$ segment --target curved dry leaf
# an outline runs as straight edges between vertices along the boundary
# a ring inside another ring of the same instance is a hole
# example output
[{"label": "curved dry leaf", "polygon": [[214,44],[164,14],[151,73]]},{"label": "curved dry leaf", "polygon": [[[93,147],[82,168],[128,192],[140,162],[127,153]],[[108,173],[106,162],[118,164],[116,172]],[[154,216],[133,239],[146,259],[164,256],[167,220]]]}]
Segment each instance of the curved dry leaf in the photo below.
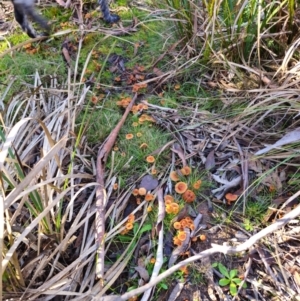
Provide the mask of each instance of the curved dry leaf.
[{"label": "curved dry leaf", "polygon": [[215,167],[215,150],[212,150],[208,155],[206,159],[205,165],[205,169],[209,171]]},{"label": "curved dry leaf", "polygon": [[173,289],[168,299],[168,301],[173,301],[177,300],[177,299],[179,296],[183,288],[184,288],[185,282],[178,282]]},{"label": "curved dry leaf", "polygon": [[272,145],[268,146],[261,150],[255,153],[256,156],[261,155],[271,150],[287,144],[298,142],[300,139],[300,128],[298,128],[292,131],[293,132],[288,133]]},{"label": "curved dry leaf", "polygon": [[157,179],[152,177],[151,175],[145,175],[142,179],[140,185],[140,187],[142,187],[146,189],[146,191],[150,191],[155,189],[158,185],[158,181]]},{"label": "curved dry leaf", "polygon": [[139,266],[135,267],[135,269],[139,274],[142,279],[146,282],[148,282],[149,278],[150,279],[148,271],[143,267]]}]

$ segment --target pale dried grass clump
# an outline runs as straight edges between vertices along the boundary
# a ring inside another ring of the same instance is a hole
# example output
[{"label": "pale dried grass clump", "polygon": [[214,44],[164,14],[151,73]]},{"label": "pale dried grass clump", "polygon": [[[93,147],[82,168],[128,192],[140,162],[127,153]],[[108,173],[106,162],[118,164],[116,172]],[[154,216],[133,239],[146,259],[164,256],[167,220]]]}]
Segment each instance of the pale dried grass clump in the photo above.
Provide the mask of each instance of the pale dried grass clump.
[{"label": "pale dried grass clump", "polygon": [[0,268],[5,277],[2,290],[5,298],[21,296],[35,300],[44,294],[43,300],[47,300],[58,294],[73,296],[79,296],[90,284],[90,276],[95,260],[95,251],[93,219],[95,212],[93,205],[96,184],[94,180],[95,168],[93,164],[85,159],[88,154],[84,136],[74,139],[76,117],[82,109],[89,88],[76,89],[70,83],[60,89],[55,77],[50,80],[49,87],[45,87],[37,73],[32,87],[21,86],[24,90],[13,97],[2,117],[3,128],[0,160],[2,175],[2,192],[0,212],[3,243],[0,247],[4,256]]},{"label": "pale dried grass clump", "polygon": [[[132,257],[134,239],[126,247],[114,264],[104,266],[104,262],[100,263],[95,260],[103,257],[110,252],[110,244],[125,226],[127,218],[122,215],[131,194],[133,187],[125,191],[107,211],[101,225],[97,225],[97,232],[104,231],[105,219],[110,218],[110,226],[106,229],[105,248],[98,248],[95,239],[95,227],[94,222],[96,213],[95,198],[98,185],[95,180],[96,170],[95,160],[86,145],[85,136],[74,136],[74,132],[80,132],[75,127],[75,119],[84,107],[89,90],[87,86],[72,85],[71,80],[61,89],[54,76],[50,81],[49,87],[45,87],[37,72],[33,87],[23,86],[24,90],[13,97],[1,119],[3,127],[0,160],[2,175],[2,193],[0,205],[0,234],[3,239],[0,250],[4,257],[0,264],[0,268],[5,280],[0,290],[5,298],[24,298],[34,300],[50,300],[59,295],[65,300],[91,300],[91,295],[99,297],[103,296],[127,266]],[[116,179],[112,170],[105,183],[104,203],[109,199],[114,190]],[[145,200],[141,205],[134,209],[133,214],[144,208],[144,216],[138,220],[141,228],[147,216],[147,204]],[[100,283],[95,275],[99,265],[105,281]],[[91,157],[90,161],[85,159]]]}]

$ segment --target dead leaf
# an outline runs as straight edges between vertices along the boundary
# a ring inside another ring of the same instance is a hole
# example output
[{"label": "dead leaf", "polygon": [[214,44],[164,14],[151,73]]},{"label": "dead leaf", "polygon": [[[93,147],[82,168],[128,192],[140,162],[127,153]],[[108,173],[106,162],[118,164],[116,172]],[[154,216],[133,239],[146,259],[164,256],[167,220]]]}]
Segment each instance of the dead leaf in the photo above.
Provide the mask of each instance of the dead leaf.
[{"label": "dead leaf", "polygon": [[300,276],[298,272],[296,270],[293,275],[294,277],[295,283],[298,285],[296,286],[300,286]]},{"label": "dead leaf", "polygon": [[142,187],[146,189],[146,191],[150,191],[154,189],[158,186],[158,181],[155,177],[154,179],[151,175],[147,175],[143,177],[141,181],[140,187]]},{"label": "dead leaf", "polygon": [[153,73],[157,76],[162,76],[164,74],[160,69],[155,67],[154,69],[153,67]]},{"label": "dead leaf", "polygon": [[271,150],[287,144],[298,142],[300,139],[300,128],[298,128],[292,131],[293,132],[288,133],[279,140],[272,145],[268,146],[261,150],[255,153],[256,157],[257,156],[261,155]]},{"label": "dead leaf", "polygon": [[137,266],[136,268],[135,266],[135,269],[139,274],[142,279],[146,282],[148,282],[148,281],[150,278],[148,272],[145,268],[141,266]]},{"label": "dead leaf", "polygon": [[212,170],[215,166],[215,150],[213,149],[208,155],[206,159],[205,165],[205,169],[209,171]]}]

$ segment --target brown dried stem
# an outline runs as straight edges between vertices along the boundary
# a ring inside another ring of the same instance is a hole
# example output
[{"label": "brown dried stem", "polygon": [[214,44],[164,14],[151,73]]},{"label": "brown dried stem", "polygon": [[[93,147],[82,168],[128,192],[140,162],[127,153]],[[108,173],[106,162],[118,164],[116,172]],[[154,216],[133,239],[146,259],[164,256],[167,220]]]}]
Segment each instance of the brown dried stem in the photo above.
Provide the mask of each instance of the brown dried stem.
[{"label": "brown dried stem", "polygon": [[106,195],[104,178],[105,172],[105,165],[109,154],[116,140],[117,136],[127,117],[130,112],[135,101],[137,97],[136,93],[127,108],[121,119],[109,136],[99,149],[97,159],[96,180],[99,185],[96,190],[96,208],[95,231],[95,242],[97,246],[97,252],[96,275],[98,278],[103,279],[104,271],[104,253],[105,249],[104,246],[105,224],[105,213]]}]

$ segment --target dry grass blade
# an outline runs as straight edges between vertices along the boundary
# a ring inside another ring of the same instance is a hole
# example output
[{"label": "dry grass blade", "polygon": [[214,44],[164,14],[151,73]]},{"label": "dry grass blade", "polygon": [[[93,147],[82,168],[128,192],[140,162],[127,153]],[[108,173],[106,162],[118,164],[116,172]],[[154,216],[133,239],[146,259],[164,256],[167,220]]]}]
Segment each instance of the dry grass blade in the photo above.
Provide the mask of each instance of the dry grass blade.
[{"label": "dry grass blade", "polygon": [[[24,178],[21,184],[17,186],[17,188],[10,193],[4,200],[4,209],[6,210],[16,202],[22,196],[21,192],[31,183],[34,176],[41,172],[42,170],[49,162],[61,149],[66,143],[66,137],[65,137],[56,144],[39,163],[35,165],[34,169]],[[31,190],[28,190],[23,193],[27,193]]]}]

